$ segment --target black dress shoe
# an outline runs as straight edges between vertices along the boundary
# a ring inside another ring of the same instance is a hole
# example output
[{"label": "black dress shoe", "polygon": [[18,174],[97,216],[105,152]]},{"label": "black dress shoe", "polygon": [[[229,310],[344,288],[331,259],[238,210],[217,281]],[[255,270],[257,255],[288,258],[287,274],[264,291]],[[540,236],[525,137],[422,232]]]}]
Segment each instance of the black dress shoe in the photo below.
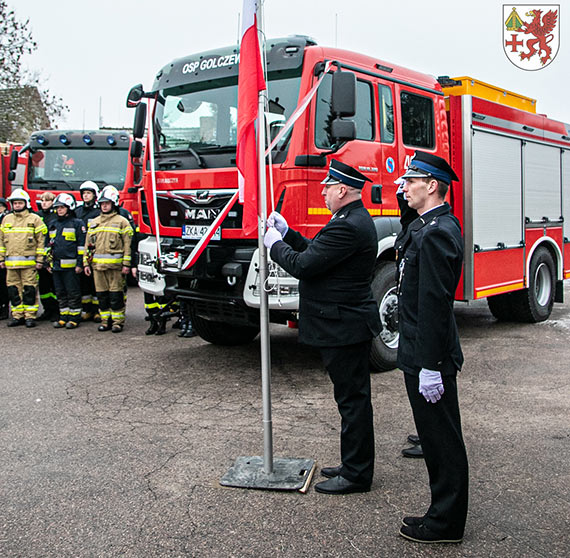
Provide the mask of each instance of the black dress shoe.
[{"label": "black dress shoe", "polygon": [[341,474],[342,465],[340,465],[336,467],[325,467],[321,468],[321,475],[328,478],[332,478],[337,476]]},{"label": "black dress shoe", "polygon": [[23,318],[13,318],[8,322],[7,327],[15,327],[20,326],[25,324],[25,319]]},{"label": "black dress shoe", "polygon": [[412,444],[414,445],[418,445],[420,444],[420,440],[418,435],[417,435],[412,434],[407,436],[407,441]]},{"label": "black dress shoe", "polygon": [[421,445],[417,445],[410,448],[406,448],[402,450],[401,454],[405,457],[410,458],[422,458],[424,457],[423,452]]},{"label": "black dress shoe", "polygon": [[418,526],[423,522],[424,518],[424,516],[418,517],[420,516],[407,516],[402,519],[402,524],[408,526]]},{"label": "black dress shoe", "polygon": [[425,543],[458,543],[462,542],[462,536],[442,536],[430,530],[422,523],[422,524],[416,526],[404,525],[400,528],[399,534],[403,537],[414,542]]},{"label": "black dress shoe", "polygon": [[328,480],[320,482],[315,485],[315,490],[318,492],[328,494],[345,494],[363,492],[370,492],[370,486],[352,482],[339,475]]}]

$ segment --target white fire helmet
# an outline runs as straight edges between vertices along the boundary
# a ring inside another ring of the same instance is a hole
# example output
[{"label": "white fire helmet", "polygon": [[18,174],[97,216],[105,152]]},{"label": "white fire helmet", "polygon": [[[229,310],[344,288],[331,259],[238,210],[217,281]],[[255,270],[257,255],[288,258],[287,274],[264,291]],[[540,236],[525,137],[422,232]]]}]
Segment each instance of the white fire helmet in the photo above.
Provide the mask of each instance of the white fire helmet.
[{"label": "white fire helmet", "polygon": [[119,206],[119,192],[115,186],[111,185],[106,185],[101,191],[98,198],[98,203],[106,201],[112,202],[115,206]]},{"label": "white fire helmet", "polygon": [[60,206],[66,206],[70,211],[74,211],[76,207],[76,201],[74,197],[67,193],[60,193],[55,199],[53,205],[54,209]]},{"label": "white fire helmet", "polygon": [[96,198],[99,194],[99,189],[98,185],[94,182],[90,180],[87,180],[82,183],[80,187],[80,192],[82,192],[86,190],[93,191]]},{"label": "white fire helmet", "polygon": [[20,188],[15,189],[7,199],[7,200],[11,202],[20,200],[21,201],[25,201],[27,209],[31,209],[31,202],[29,194],[24,190]]}]

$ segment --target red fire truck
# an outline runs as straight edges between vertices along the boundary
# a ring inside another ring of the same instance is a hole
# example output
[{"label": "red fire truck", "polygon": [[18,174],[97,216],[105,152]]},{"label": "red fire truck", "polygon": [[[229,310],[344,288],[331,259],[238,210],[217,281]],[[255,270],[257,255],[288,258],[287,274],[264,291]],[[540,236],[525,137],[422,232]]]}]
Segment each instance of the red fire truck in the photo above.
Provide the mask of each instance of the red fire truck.
[{"label": "red fire truck", "polygon": [[121,192],[121,204],[137,218],[138,214],[137,197],[137,188],[133,187],[132,166],[127,163],[131,138],[130,133],[123,130],[109,130],[88,131],[78,130],[44,130],[33,133],[25,146],[20,149],[18,158],[13,160],[12,165],[15,177],[11,185],[25,188],[33,202],[37,203],[43,190],[55,193],[70,192],[80,201],[79,188],[85,180],[90,180],[102,187],[108,184],[116,186]]},{"label": "red fire truck", "polygon": [[[562,280],[570,276],[570,149],[570,126],[536,113],[536,103],[532,99],[468,78],[436,78],[374,58],[342,50],[320,47],[306,37],[295,36],[266,42],[270,138],[274,136],[314,84],[321,78],[328,60],[336,64],[325,76],[307,109],[272,151],[272,171],[268,176],[278,208],[292,227],[311,238],[331,218],[320,194],[331,156],[359,169],[373,181],[363,189],[363,201],[375,220],[378,236],[378,259],[372,286],[384,329],[373,345],[371,363],[377,371],[394,368],[398,340],[396,290],[394,280],[394,239],[400,228],[394,180],[404,172],[416,148],[448,158],[461,180],[450,188],[449,203],[462,224],[465,241],[465,265],[455,299],[465,301],[485,298],[497,319],[535,322],[548,319],[554,302],[562,302]],[[160,70],[149,93],[136,85],[129,94],[130,105],[138,103],[134,137],[143,136],[146,104],[151,108],[155,172],[153,177],[149,148],[138,162],[143,212],[142,231],[152,234],[157,210],[160,242],[159,269],[165,275],[167,291],[190,302],[194,327],[202,338],[212,343],[235,344],[252,340],[258,332],[259,285],[256,240],[244,237],[241,228],[242,207],[236,202],[197,261],[188,267],[188,255],[237,189],[236,154],[238,49],[227,48],[176,59]],[[355,138],[334,136],[331,94],[333,70],[355,74],[355,90],[338,93],[355,97]],[[298,303],[297,281],[271,262],[269,285],[270,321],[284,324],[297,319]],[[140,260],[149,263],[155,258],[156,240],[150,239]],[[159,275],[150,273],[146,279],[150,283]]]}]

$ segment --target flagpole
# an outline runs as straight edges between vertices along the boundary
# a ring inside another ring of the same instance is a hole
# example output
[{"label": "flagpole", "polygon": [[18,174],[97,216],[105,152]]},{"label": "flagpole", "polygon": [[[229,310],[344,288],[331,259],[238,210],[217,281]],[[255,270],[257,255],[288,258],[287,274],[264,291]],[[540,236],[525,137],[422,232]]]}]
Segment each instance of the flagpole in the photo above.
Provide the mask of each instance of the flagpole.
[{"label": "flagpole", "polygon": [[[314,459],[298,458],[274,458],[273,450],[271,406],[271,370],[269,324],[269,298],[265,288],[268,276],[268,254],[263,242],[267,218],[267,198],[265,145],[266,141],[265,114],[265,81],[260,75],[259,54],[264,61],[265,56],[254,49],[265,49],[265,38],[263,30],[262,0],[244,0],[242,41],[240,45],[240,79],[238,83],[238,145],[236,160],[238,171],[238,183],[241,196],[240,200],[244,205],[243,229],[249,234],[254,232],[257,219],[259,270],[261,366],[263,421],[264,456],[240,456],[219,482],[223,486],[280,490],[296,490],[306,492],[316,467]],[[254,70],[256,80],[253,84],[257,88],[252,95],[252,82],[244,79],[243,97],[240,96],[241,75],[250,77]],[[245,157],[243,153],[255,155],[257,165]],[[254,121],[257,125],[256,143],[254,143],[252,132]],[[244,100],[245,112],[240,114],[240,99]],[[243,126],[240,134],[240,117],[244,113]],[[255,191],[254,197],[246,189],[248,185]],[[257,93],[257,114],[256,116],[255,93]],[[249,153],[241,150],[250,145]],[[257,181],[257,193],[252,185]],[[244,169],[252,169],[245,174]]]},{"label": "flagpole", "polygon": [[[265,91],[259,91],[258,98],[257,143],[258,163],[258,182],[259,186],[258,199],[259,206],[258,233],[259,260],[260,266],[260,322],[261,360],[264,452],[263,461],[263,469],[266,474],[273,473],[273,445],[271,399],[271,365],[269,327],[269,315],[268,294],[263,287],[266,283],[268,274],[268,265],[267,250],[264,244],[263,239],[266,226],[267,212],[266,170],[265,157]],[[258,0],[257,17],[259,44],[261,50],[264,44],[262,1]],[[263,51],[261,60],[264,60]]]}]

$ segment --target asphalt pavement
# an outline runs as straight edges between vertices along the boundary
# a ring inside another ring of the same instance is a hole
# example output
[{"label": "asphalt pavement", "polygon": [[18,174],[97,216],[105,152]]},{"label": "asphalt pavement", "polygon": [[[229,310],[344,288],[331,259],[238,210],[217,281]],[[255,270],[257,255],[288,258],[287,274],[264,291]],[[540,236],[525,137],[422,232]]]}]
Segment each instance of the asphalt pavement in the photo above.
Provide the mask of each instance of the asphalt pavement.
[{"label": "asphalt pavement", "polygon": [[[197,338],[179,339],[173,329],[163,336],[147,336],[141,291],[129,290],[127,324],[123,333],[98,332],[94,323],[83,324],[76,330],[55,330],[47,322],[34,329],[0,327],[0,557],[347,557],[564,557],[570,555],[570,321],[569,304],[556,305],[551,319],[538,325],[496,323],[484,302],[458,306],[456,311],[466,363],[458,381],[465,439],[470,462],[470,507],[464,542],[459,545],[418,545],[397,536],[402,516],[422,514],[430,502],[424,460],[402,458],[400,452],[414,427],[400,371],[372,375],[376,446],[375,479],[370,493],[336,496],[315,493],[312,486],[319,478],[318,470],[307,493],[222,488],[218,482],[238,456],[260,456],[263,452],[259,341],[233,348],[213,346]],[[296,331],[280,326],[271,326],[274,456],[316,459],[318,466],[339,464],[339,420],[329,379],[323,372],[318,353],[297,343]]]}]

